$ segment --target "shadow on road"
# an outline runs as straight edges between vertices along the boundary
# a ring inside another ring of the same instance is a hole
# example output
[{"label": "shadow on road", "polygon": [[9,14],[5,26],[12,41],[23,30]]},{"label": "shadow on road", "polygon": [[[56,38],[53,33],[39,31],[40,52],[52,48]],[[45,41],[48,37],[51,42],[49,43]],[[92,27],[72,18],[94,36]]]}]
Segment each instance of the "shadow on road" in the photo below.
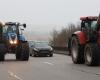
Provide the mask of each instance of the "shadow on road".
[{"label": "shadow on road", "polygon": [[29,61],[24,61],[13,59],[5,59],[4,61],[0,61],[0,63],[11,62],[27,62]]},{"label": "shadow on road", "polygon": [[31,58],[53,58],[54,56],[53,57],[45,56],[37,56],[35,57],[31,56]]}]

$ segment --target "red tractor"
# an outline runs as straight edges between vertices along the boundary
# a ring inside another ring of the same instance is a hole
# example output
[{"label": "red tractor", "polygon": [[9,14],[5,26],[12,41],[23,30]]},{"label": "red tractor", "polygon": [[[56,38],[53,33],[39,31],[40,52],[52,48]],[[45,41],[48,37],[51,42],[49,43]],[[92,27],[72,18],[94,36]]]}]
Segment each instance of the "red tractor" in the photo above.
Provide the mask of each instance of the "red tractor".
[{"label": "red tractor", "polygon": [[93,16],[89,16],[87,17],[82,17],[80,18],[81,22],[81,30],[79,31],[74,32],[71,37],[70,45],[68,46],[70,46],[70,50],[73,63],[78,64],[80,64],[84,63],[89,66],[91,66],[98,65],[100,62],[100,18],[99,20],[100,16],[98,17]]}]

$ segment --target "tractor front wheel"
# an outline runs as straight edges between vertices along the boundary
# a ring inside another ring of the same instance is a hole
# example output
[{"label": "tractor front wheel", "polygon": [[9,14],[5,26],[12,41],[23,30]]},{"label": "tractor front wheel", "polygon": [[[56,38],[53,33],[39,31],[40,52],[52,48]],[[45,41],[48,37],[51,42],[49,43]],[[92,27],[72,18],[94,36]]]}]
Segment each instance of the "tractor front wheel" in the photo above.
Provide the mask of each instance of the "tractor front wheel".
[{"label": "tractor front wheel", "polygon": [[0,61],[4,61],[6,52],[6,48],[4,44],[0,44]]},{"label": "tractor front wheel", "polygon": [[17,48],[16,59],[24,61],[28,61],[29,59],[29,46],[27,42],[21,42],[19,46]]},{"label": "tractor front wheel", "polygon": [[81,64],[84,63],[84,46],[80,45],[79,41],[77,37],[78,36],[73,36],[71,40],[71,55],[73,63],[77,64]]},{"label": "tractor front wheel", "polygon": [[4,61],[5,57],[5,55],[4,54],[0,54],[0,61]]}]

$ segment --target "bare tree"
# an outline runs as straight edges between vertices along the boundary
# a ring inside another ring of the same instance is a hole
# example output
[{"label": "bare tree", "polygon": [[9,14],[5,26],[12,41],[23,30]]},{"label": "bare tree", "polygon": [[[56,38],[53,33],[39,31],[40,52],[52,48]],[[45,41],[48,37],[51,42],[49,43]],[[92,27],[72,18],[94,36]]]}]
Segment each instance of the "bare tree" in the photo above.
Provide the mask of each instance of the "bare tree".
[{"label": "bare tree", "polygon": [[76,27],[74,24],[68,24],[70,25],[66,26],[66,28],[62,28],[60,31],[54,30],[53,31],[51,37],[52,37],[50,41],[50,44],[51,42],[52,46],[59,47],[67,47],[67,43],[69,38],[71,37],[72,33],[73,33],[78,30],[80,29],[80,25],[78,23]]}]

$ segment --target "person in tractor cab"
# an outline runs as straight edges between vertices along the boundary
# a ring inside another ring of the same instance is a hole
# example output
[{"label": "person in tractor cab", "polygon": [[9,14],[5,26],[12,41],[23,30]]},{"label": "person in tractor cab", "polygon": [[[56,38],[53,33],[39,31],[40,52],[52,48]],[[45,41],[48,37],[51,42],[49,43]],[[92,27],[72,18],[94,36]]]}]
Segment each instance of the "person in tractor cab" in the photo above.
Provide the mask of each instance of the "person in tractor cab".
[{"label": "person in tractor cab", "polygon": [[100,28],[99,26],[98,28],[97,21],[88,21],[84,22],[83,20],[82,25],[82,31],[86,33],[87,37],[87,41],[91,40],[92,41],[96,40],[96,36],[95,36],[97,29],[100,30],[99,28]]},{"label": "person in tractor cab", "polygon": [[7,34],[9,32],[13,32],[13,30],[12,26],[8,26],[7,30]]}]

